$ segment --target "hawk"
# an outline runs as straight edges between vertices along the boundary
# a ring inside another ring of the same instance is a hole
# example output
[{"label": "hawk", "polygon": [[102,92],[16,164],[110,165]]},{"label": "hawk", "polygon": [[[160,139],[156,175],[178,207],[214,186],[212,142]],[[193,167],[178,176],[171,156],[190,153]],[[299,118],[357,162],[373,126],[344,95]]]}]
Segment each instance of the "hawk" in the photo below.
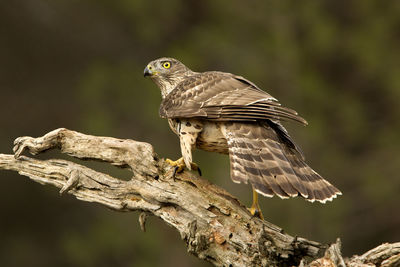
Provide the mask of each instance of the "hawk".
[{"label": "hawk", "polygon": [[192,149],[197,148],[207,151],[228,154],[230,159],[230,174],[233,182],[251,184],[253,191],[253,202],[249,212],[262,218],[262,214],[258,202],[258,193],[268,197],[276,195],[283,199],[300,196],[311,202],[318,201],[323,203],[334,198],[342,193],[307,165],[302,152],[282,125],[280,121],[295,121],[307,126],[306,120],[299,116],[296,111],[282,106],[276,99],[245,78],[228,73],[216,71],[200,72],[194,72],[179,61],[172,58],[159,58],[149,63],[144,70],[144,76],[149,76],[161,90],[162,100],[159,111],[160,116],[168,119],[170,128],[179,136],[182,158],[176,161],[166,160],[170,164],[177,167],[178,171],[182,171],[185,166],[189,169],[198,169],[192,160]]}]

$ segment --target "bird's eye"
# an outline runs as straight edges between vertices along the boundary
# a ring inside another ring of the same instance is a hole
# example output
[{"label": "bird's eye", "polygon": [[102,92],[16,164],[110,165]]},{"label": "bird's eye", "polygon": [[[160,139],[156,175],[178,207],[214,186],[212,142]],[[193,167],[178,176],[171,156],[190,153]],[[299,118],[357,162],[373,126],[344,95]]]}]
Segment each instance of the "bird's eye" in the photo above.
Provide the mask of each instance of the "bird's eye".
[{"label": "bird's eye", "polygon": [[164,68],[167,69],[171,67],[171,63],[169,62],[164,62],[163,65]]}]

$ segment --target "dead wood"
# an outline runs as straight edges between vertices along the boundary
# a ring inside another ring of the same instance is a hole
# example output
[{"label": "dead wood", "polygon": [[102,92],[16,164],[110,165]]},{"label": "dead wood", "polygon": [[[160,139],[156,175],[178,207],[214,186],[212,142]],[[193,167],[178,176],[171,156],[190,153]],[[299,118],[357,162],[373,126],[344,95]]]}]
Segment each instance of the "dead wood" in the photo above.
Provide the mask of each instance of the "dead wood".
[{"label": "dead wood", "polygon": [[[268,222],[252,217],[246,208],[233,196],[221,188],[200,177],[195,173],[186,171],[173,177],[173,168],[158,157],[150,144],[137,141],[87,135],[66,129],[61,127],[39,138],[21,137],[16,139],[14,149],[15,155],[0,154],[0,169],[13,170],[41,184],[50,184],[59,188],[61,194],[70,193],[80,200],[99,203],[109,208],[119,211],[140,211],[139,222],[144,231],[147,216],[152,215],[160,218],[179,232],[189,252],[218,266],[346,266],[340,252],[340,241],[330,245],[322,244],[286,234],[282,229]],[[62,152],[76,158],[104,161],[132,171],[132,178],[127,181],[99,172],[73,162],[59,159],[41,160],[22,156],[23,151],[28,151],[32,154],[37,154],[56,147]],[[398,266],[400,259],[400,243],[385,244],[360,256],[355,256],[347,260],[347,266]]]}]

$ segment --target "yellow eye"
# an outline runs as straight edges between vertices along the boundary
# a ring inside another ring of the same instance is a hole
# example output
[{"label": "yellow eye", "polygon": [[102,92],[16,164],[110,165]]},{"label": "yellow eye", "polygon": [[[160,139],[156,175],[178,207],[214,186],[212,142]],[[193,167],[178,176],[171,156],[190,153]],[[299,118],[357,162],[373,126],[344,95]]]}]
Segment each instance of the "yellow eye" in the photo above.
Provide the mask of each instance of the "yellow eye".
[{"label": "yellow eye", "polygon": [[164,68],[166,69],[170,68],[171,64],[170,62],[164,62],[163,65]]}]

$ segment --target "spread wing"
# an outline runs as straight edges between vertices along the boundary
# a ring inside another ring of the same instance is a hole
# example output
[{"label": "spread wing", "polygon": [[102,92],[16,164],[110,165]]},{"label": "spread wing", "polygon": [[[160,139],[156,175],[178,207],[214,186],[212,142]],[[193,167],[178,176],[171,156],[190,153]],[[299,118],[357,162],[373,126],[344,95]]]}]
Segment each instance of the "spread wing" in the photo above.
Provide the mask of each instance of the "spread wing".
[{"label": "spread wing", "polygon": [[285,120],[290,120],[299,122],[306,125],[308,123],[293,110],[282,106],[277,100],[267,93],[257,87],[256,85],[242,77],[222,72],[203,72],[186,78],[171,91],[163,100],[160,107],[160,116],[168,118],[206,118],[210,120],[223,121],[256,121],[269,119],[274,121]]}]

